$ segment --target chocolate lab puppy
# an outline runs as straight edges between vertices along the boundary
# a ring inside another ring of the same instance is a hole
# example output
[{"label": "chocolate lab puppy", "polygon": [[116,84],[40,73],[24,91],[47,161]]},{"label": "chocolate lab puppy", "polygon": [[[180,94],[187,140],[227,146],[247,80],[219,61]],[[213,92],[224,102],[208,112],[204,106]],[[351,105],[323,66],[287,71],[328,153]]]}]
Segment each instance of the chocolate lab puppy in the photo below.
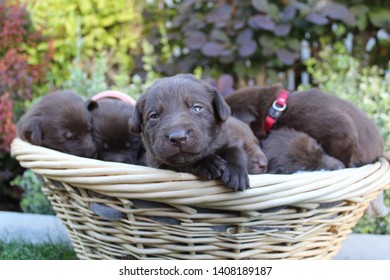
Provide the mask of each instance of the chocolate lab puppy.
[{"label": "chocolate lab puppy", "polygon": [[247,157],[247,166],[249,174],[261,174],[267,172],[267,158],[266,156],[260,147],[259,141],[253,133],[249,126],[245,123],[234,117],[229,117],[226,123],[227,126],[230,131],[228,134],[235,140],[237,145],[242,145]]},{"label": "chocolate lab puppy", "polygon": [[[384,142],[376,125],[369,119],[365,113],[350,103],[335,96],[324,93],[317,89],[291,93],[287,101],[287,106],[284,112],[277,120],[272,129],[289,127],[306,133],[317,141],[327,154],[339,160],[347,167],[359,166],[376,161],[384,152]],[[230,105],[233,115],[250,125],[254,133],[260,140],[266,136],[264,125],[268,111],[282,90],[281,86],[255,86],[241,89],[225,98],[226,102]]]},{"label": "chocolate lab puppy", "polygon": [[[130,96],[118,91],[109,90],[98,93],[87,102],[87,107],[92,117],[92,134],[96,146],[98,159],[106,161],[119,162],[133,164],[140,164],[145,165],[142,149],[141,137],[140,134],[130,133],[128,127],[128,122],[134,112],[135,106],[135,102]],[[94,213],[106,220],[119,220],[124,217],[123,213],[103,203],[92,202],[88,205]],[[112,201],[111,197],[105,196],[91,191],[87,192],[92,196]]]},{"label": "chocolate lab puppy", "polygon": [[128,122],[134,112],[135,106],[135,102],[131,103],[126,101],[126,99],[121,99],[119,94],[124,95],[123,93],[109,91],[114,94],[109,96],[105,95],[101,98],[92,97],[87,106],[92,116],[92,134],[96,146],[98,159],[106,161],[122,162],[132,164],[138,164],[142,156],[141,136],[137,133],[130,133],[128,127]]},{"label": "chocolate lab puppy", "polygon": [[21,118],[17,124],[17,136],[22,139],[36,145],[79,156],[93,158],[96,156],[96,148],[91,135],[91,119],[84,101],[79,95],[71,91],[56,91],[46,95],[25,114]]},{"label": "chocolate lab puppy", "polygon": [[161,79],[153,84],[138,100],[136,106],[136,111],[129,123],[130,129],[134,132],[140,132],[146,151],[148,165],[153,167],[169,169],[181,172],[189,172],[207,179],[214,179],[221,178],[225,185],[235,190],[244,190],[249,188],[249,182],[245,152],[241,146],[236,144],[229,134],[226,123],[230,115],[230,108],[218,92],[206,82],[197,79],[192,75],[185,74]]},{"label": "chocolate lab puppy", "polygon": [[268,173],[275,174],[291,174],[300,171],[331,170],[341,169],[345,167],[343,163],[335,158],[327,155],[315,139],[309,136],[305,133],[288,128],[273,129],[261,142],[262,149],[268,160]]}]

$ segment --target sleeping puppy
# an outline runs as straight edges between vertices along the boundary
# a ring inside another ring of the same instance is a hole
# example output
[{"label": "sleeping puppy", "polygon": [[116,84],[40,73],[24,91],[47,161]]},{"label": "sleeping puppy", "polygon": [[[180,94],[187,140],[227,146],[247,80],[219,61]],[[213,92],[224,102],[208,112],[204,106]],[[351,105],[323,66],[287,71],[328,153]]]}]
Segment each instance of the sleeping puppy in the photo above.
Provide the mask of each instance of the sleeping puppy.
[{"label": "sleeping puppy", "polygon": [[[87,107],[92,117],[92,134],[96,146],[98,159],[106,161],[119,162],[133,164],[141,164],[145,165],[142,154],[142,146],[140,134],[130,133],[128,127],[128,122],[134,112],[135,106],[135,102],[130,96],[118,91],[109,90],[98,93],[87,102]],[[115,209],[104,203],[92,202],[89,205],[90,210],[102,218],[109,221],[119,220],[125,216],[121,211]],[[102,195],[96,192],[88,191],[88,193],[91,197],[105,199],[109,201],[114,199],[110,197]]]},{"label": "sleeping puppy", "polygon": [[331,170],[341,169],[345,167],[343,163],[335,158],[327,155],[315,139],[309,136],[305,133],[288,128],[273,129],[261,142],[262,149],[268,160],[268,173],[275,174],[291,174],[300,171]]},{"label": "sleeping puppy", "polygon": [[260,143],[250,128],[247,124],[233,117],[229,117],[226,123],[227,126],[230,131],[228,134],[235,140],[237,145],[242,145],[247,157],[247,166],[249,174],[261,174],[267,172],[267,158],[260,147]]},{"label": "sleeping puppy", "polygon": [[214,179],[221,178],[225,185],[235,190],[244,190],[249,188],[249,182],[245,152],[241,146],[236,144],[229,134],[226,123],[230,115],[230,108],[218,92],[206,82],[197,79],[192,75],[184,74],[158,80],[141,96],[136,105],[136,111],[129,123],[130,128],[132,132],[140,133],[145,147],[148,165],[154,167],[192,173],[206,179]]},{"label": "sleeping puppy", "polygon": [[96,154],[96,148],[91,135],[91,120],[87,108],[83,99],[72,91],[56,91],[46,95],[25,114],[21,118],[17,124],[17,136],[22,139],[32,144],[83,157],[95,158]]},{"label": "sleeping puppy", "polygon": [[[289,127],[306,133],[317,141],[327,154],[339,160],[347,167],[361,166],[375,161],[384,153],[384,142],[376,125],[369,119],[365,113],[350,103],[335,96],[324,93],[317,89],[291,93],[287,101],[287,106],[283,113],[277,120],[272,129]],[[239,90],[225,98],[226,102],[231,106],[232,115],[249,124],[259,141],[267,135],[264,126],[268,111],[282,90],[281,86],[254,86]]]},{"label": "sleeping puppy", "polygon": [[92,118],[92,134],[96,146],[98,159],[108,161],[119,162],[133,164],[138,164],[141,158],[142,147],[140,134],[130,133],[128,127],[128,122],[134,112],[135,106],[135,101],[131,102],[131,99],[126,99],[121,97],[129,97],[123,93],[112,91],[105,91],[93,97],[87,102],[87,106]]}]

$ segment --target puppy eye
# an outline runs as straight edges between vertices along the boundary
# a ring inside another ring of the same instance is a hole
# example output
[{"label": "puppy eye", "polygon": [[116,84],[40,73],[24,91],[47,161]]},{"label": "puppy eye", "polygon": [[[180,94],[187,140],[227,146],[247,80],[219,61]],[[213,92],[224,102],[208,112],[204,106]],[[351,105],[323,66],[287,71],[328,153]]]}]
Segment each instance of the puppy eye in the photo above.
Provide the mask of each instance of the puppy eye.
[{"label": "puppy eye", "polygon": [[204,109],[203,108],[203,107],[199,105],[194,105],[192,108],[193,111],[195,112],[199,112]]},{"label": "puppy eye", "polygon": [[103,147],[106,151],[107,150],[109,149],[109,145],[107,143],[103,143]]},{"label": "puppy eye", "polygon": [[156,114],[151,114],[149,118],[151,119],[155,119],[159,118],[159,114],[158,114],[154,113]]},{"label": "puppy eye", "polygon": [[127,147],[127,149],[131,147],[131,143],[130,142],[126,142],[125,147],[126,149]]}]

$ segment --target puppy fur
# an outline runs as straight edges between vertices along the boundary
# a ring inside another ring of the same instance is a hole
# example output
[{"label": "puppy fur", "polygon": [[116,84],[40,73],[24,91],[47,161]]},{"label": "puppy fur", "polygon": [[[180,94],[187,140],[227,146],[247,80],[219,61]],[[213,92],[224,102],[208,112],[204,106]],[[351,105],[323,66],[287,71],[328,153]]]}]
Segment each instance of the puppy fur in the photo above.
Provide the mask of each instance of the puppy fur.
[{"label": "puppy fur", "polygon": [[[384,142],[379,130],[372,120],[369,119],[365,113],[352,104],[337,97],[329,94],[324,93],[317,89],[310,89],[310,90],[291,93],[287,103],[287,108],[275,124],[273,129],[284,127],[292,128],[306,133],[317,141],[327,154],[339,160],[347,167],[361,166],[375,161],[384,153]],[[269,108],[282,90],[281,86],[278,85],[274,86],[257,86],[241,89],[230,95],[225,98],[232,110],[232,114],[236,117],[250,125],[252,130],[259,140],[265,137],[264,122]]]},{"label": "puppy fur", "polygon": [[246,154],[247,158],[247,166],[249,174],[261,174],[267,172],[267,158],[260,147],[259,141],[253,133],[249,126],[245,123],[238,119],[230,116],[226,122],[227,129],[231,131],[228,133],[237,144],[242,146]]},{"label": "puppy fur", "polygon": [[181,172],[189,172],[207,179],[214,179],[221,178],[225,185],[235,190],[244,190],[249,188],[249,182],[245,150],[241,146],[236,144],[229,134],[226,123],[230,115],[230,108],[218,92],[206,82],[196,79],[193,75],[184,74],[161,79],[149,88],[139,99],[136,105],[136,111],[129,123],[131,131],[140,132],[146,151],[148,165],[159,168],[169,169]]},{"label": "puppy fur", "polygon": [[91,119],[84,100],[78,95],[72,91],[56,91],[46,95],[25,114],[20,119],[17,124],[17,136],[22,139],[31,143],[37,145],[78,156],[93,158],[96,156],[96,148],[91,135]]},{"label": "puppy fur", "polygon": [[300,171],[331,170],[341,169],[345,167],[343,163],[335,158],[327,155],[315,139],[304,133],[288,128],[279,128],[271,131],[267,137],[261,141],[262,149],[268,160],[268,173],[275,174],[291,174]]},{"label": "puppy fur", "polygon": [[128,122],[134,113],[135,107],[121,100],[112,98],[105,98],[95,101],[88,101],[88,109],[92,116],[92,134],[96,146],[98,159],[106,161],[120,162],[132,164],[140,164],[142,157],[142,147],[140,134],[136,133],[130,133],[128,127]]}]

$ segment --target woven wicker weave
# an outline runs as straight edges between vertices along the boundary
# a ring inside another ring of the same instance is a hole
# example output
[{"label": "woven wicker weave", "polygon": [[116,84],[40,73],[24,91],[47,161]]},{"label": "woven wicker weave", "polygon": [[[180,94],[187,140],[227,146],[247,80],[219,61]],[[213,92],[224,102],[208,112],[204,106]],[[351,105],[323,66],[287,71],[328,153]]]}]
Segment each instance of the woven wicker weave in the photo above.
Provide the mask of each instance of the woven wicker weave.
[{"label": "woven wicker weave", "polygon": [[[289,175],[250,175],[251,189],[236,193],[221,185],[220,181],[201,181],[194,175],[139,166],[81,158],[40,147],[15,139],[12,145],[12,154],[23,166],[42,176],[43,180],[42,189],[50,200],[58,216],[66,227],[78,257],[82,259],[305,259],[331,259],[338,251],[342,242],[368,206],[369,201],[376,197],[380,191],[390,186],[390,163],[382,157],[378,162],[358,168],[353,168],[328,172],[312,172]],[[103,203],[124,213],[125,217],[117,221],[108,221],[97,216],[88,206],[93,202]],[[90,190],[103,195],[98,198]]]}]

